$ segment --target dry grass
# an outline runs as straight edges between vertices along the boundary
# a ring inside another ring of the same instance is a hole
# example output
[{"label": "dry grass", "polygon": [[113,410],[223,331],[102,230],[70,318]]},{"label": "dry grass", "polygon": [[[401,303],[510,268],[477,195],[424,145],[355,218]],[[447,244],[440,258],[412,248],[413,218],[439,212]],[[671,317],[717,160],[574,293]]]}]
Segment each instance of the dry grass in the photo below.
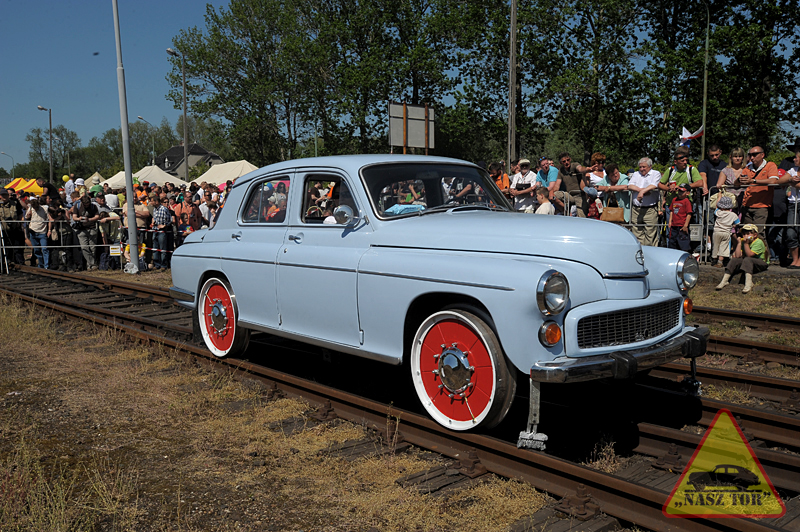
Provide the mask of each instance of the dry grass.
[{"label": "dry grass", "polygon": [[748,390],[726,385],[708,385],[703,387],[703,396],[712,399],[737,404],[746,404],[752,402],[753,398]]},{"label": "dry grass", "polygon": [[606,473],[613,473],[619,470],[625,465],[626,459],[619,457],[616,453],[614,448],[615,442],[610,442],[603,439],[595,445],[590,457],[590,461],[582,462],[584,466]]},{"label": "dry grass", "polygon": [[549,499],[523,483],[494,479],[446,498],[436,498],[396,484],[395,479],[442,463],[420,453],[364,458],[351,462],[320,453],[334,444],[367,436],[365,428],[349,423],[321,425],[290,435],[269,428],[272,422],[305,415],[309,405],[289,398],[266,402],[263,388],[229,373],[210,372],[179,361],[164,348],[152,350],[129,344],[119,334],[87,324],[59,323],[47,315],[36,314],[6,298],[0,307],[0,335],[25,339],[0,352],[0,530],[327,530],[366,530],[374,525],[382,531],[449,530],[499,530],[542,507]]}]

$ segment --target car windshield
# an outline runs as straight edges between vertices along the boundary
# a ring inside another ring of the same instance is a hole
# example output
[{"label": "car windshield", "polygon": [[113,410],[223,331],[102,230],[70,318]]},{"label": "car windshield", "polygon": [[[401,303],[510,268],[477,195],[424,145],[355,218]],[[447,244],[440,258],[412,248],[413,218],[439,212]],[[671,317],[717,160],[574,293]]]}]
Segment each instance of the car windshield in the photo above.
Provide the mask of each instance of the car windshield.
[{"label": "car windshield", "polygon": [[362,170],[362,176],[367,187],[371,202],[378,217],[384,219],[425,214],[431,212],[442,212],[455,208],[489,209],[511,212],[511,206],[487,172],[473,166],[452,164],[418,163],[397,163],[368,166]]}]

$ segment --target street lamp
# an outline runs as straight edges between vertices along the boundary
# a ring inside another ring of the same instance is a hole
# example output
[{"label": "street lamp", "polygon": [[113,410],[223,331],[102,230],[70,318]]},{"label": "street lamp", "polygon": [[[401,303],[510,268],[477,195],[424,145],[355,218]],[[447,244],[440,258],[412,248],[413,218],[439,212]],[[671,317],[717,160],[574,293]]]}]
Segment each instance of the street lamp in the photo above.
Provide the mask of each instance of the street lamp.
[{"label": "street lamp", "polygon": [[188,134],[187,111],[186,86],[185,65],[185,56],[171,48],[167,48],[166,51],[169,55],[176,57],[180,56],[182,65],[183,95],[183,114],[184,136],[184,153],[185,175],[184,181],[188,182],[189,163],[188,156]]},{"label": "street lamp", "polygon": [[702,138],[701,139],[701,160],[706,157],[705,146],[705,142],[708,132],[706,125],[707,91],[708,66],[709,44],[710,14],[710,9],[708,3],[704,1],[705,6],[707,10],[707,21],[705,45],[704,75],[703,98],[703,111],[702,124],[704,129]]},{"label": "street lamp", "polygon": [[49,117],[49,148],[50,170],[50,182],[53,183],[53,161],[52,142],[53,138],[52,131],[52,110],[39,105],[37,108],[42,111],[48,111]]},{"label": "street lamp", "polygon": [[[151,134],[152,142],[152,165],[155,165],[155,160],[154,139],[154,134]],[[155,130],[154,126],[151,124],[141,116],[136,117],[149,125],[154,130]]]},{"label": "street lamp", "polygon": [[71,172],[70,158],[69,149],[64,140],[56,136],[53,138],[63,143],[64,148],[67,156],[68,162],[68,174],[72,173]]},{"label": "street lamp", "polygon": [[15,162],[13,156],[11,156],[8,154],[4,152],[0,152],[0,154],[8,156],[12,159],[12,181],[14,178],[14,172]]}]

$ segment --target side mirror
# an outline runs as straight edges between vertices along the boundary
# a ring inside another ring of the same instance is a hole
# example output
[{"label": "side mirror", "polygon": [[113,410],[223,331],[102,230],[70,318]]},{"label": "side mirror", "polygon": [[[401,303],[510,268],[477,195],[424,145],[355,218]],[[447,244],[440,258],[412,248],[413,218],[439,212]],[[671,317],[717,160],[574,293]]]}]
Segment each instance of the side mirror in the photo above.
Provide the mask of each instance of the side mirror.
[{"label": "side mirror", "polygon": [[357,218],[356,218],[352,208],[347,205],[339,205],[334,211],[333,215],[337,223],[337,224],[346,226],[353,225],[357,222]]}]

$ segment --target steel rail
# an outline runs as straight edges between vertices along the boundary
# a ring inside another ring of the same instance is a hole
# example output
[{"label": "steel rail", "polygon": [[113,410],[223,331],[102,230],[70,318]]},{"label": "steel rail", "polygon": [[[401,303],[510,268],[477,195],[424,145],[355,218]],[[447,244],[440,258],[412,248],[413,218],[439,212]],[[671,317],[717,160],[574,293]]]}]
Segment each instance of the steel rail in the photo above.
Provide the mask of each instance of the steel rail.
[{"label": "steel rail", "polygon": [[[705,367],[697,365],[697,376],[703,385],[730,386],[748,392],[750,395],[779,403],[784,403],[797,396],[797,391],[800,387],[800,381],[796,380],[772,377],[750,373]],[[689,374],[689,364],[669,363],[650,370],[649,375],[655,377],[664,378],[676,381]]]},{"label": "steel rail", "polygon": [[718,354],[729,354],[765,362],[773,362],[796,367],[800,366],[800,346],[790,346],[760,342],[744,339],[712,335],[708,342],[708,352]]},{"label": "steel rail", "polygon": [[109,290],[113,288],[115,292],[130,295],[137,295],[140,297],[144,295],[152,296],[154,301],[163,302],[172,302],[175,300],[170,297],[168,289],[145,284],[125,282],[112,279],[105,279],[97,277],[92,277],[86,274],[62,272],[23,265],[14,265],[14,268],[19,271],[50,278],[69,280],[86,285],[90,285]]},{"label": "steel rail", "polygon": [[698,306],[693,306],[692,316],[709,319],[715,321],[729,320],[756,327],[767,327],[776,329],[795,330],[800,330],[800,318],[748,312]]}]

